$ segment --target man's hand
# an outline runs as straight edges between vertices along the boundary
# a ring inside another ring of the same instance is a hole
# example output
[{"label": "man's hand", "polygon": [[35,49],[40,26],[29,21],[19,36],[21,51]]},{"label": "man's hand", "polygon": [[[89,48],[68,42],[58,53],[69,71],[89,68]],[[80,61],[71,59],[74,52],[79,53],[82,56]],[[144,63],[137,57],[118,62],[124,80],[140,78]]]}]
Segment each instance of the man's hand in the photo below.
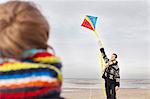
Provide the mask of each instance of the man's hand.
[{"label": "man's hand", "polygon": [[105,64],[105,68],[110,67],[108,66],[113,64],[113,61],[108,61],[110,62]]},{"label": "man's hand", "polygon": [[112,65],[113,63],[113,61],[111,61],[110,60],[109,65]]},{"label": "man's hand", "polygon": [[115,88],[115,91],[118,91],[119,89],[119,87],[117,85]]}]

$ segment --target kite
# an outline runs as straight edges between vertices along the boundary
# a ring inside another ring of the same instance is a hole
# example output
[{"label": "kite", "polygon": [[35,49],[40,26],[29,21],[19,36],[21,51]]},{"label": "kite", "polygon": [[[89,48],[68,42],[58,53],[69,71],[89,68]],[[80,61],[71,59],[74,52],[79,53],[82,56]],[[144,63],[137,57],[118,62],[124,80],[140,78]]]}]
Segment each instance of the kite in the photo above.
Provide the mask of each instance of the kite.
[{"label": "kite", "polygon": [[96,35],[97,40],[100,41],[99,33],[95,30],[96,26],[97,17],[86,15],[84,20],[82,24],[80,25],[93,31],[94,31],[94,32]]},{"label": "kite", "polygon": [[[101,41],[100,36],[98,32],[96,30],[96,25],[97,17],[86,15],[84,20],[82,24],[80,25],[91,30],[94,32],[98,42],[102,42]],[[101,74],[103,74],[104,64],[103,57],[102,59],[102,55],[100,52],[100,63],[102,70]],[[102,86],[102,89],[104,93],[105,98],[106,96],[106,94],[104,84],[105,83],[101,82]],[[99,46],[101,46],[100,44]],[[98,44],[99,44],[100,43],[98,43]]]}]

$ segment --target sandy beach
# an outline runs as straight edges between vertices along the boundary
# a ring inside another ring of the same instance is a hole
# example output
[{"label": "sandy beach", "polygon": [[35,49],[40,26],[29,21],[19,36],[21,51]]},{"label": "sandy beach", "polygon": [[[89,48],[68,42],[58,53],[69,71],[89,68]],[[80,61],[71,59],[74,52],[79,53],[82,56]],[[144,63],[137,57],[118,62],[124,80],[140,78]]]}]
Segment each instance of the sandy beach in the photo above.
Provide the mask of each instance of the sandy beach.
[{"label": "sandy beach", "polygon": [[[67,99],[106,99],[103,94],[102,90],[98,89],[88,89],[72,88],[66,88],[68,89],[63,89],[62,96],[66,98]],[[117,99],[150,99],[150,90],[148,89],[133,89],[125,88],[121,88],[117,93]]]},{"label": "sandy beach", "polygon": [[[107,99],[104,96],[103,92],[101,88],[101,84],[99,80],[83,79],[65,79],[63,85],[62,93],[61,95],[67,99]],[[119,91],[117,93],[117,99],[150,99],[150,80],[144,80],[138,79],[140,80],[131,79],[127,79],[125,80],[121,80],[121,87]]]}]

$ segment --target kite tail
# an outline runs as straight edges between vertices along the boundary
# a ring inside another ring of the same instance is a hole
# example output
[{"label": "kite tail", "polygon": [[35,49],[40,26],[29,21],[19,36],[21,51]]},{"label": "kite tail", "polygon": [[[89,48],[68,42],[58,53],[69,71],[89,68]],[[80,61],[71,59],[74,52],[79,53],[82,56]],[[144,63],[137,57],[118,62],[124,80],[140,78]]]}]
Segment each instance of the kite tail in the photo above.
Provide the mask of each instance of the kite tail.
[{"label": "kite tail", "polygon": [[[101,51],[100,54],[100,63],[102,71],[101,72],[101,76],[102,76],[104,71],[103,71],[105,67],[104,68],[104,63]],[[99,43],[100,42],[101,42],[100,36],[98,32],[95,30],[94,31],[95,35]],[[104,84],[103,80],[101,80],[101,84],[104,95],[106,98],[106,93]],[[98,43],[99,47],[102,47],[102,44]]]},{"label": "kite tail", "polygon": [[101,41],[99,33],[95,30],[94,31],[95,35],[98,41]]},{"label": "kite tail", "polygon": [[95,29],[94,31],[95,35],[98,42],[99,47],[101,48],[103,45],[99,34]]},{"label": "kite tail", "polygon": [[[102,69],[101,76],[102,76],[104,71],[103,71],[105,67],[104,68],[104,63],[101,51],[100,53],[100,62]],[[106,97],[105,85],[104,84],[103,80],[101,80],[101,84],[104,95]]]},{"label": "kite tail", "polygon": [[100,36],[98,32],[95,30],[94,31],[98,40],[100,40]]}]

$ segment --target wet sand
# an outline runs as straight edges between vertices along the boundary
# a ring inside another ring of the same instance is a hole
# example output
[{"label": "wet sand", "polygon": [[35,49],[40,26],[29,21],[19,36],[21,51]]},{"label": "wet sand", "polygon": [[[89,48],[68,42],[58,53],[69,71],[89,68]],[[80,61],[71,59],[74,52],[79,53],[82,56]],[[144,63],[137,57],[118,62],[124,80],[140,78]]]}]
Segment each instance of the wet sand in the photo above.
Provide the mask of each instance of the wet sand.
[{"label": "wet sand", "polygon": [[[67,99],[106,99],[106,96],[105,98],[101,89],[92,89],[86,88],[88,89],[76,88],[64,88],[61,95]],[[148,89],[135,89],[125,88],[121,88],[117,93],[117,99],[150,99],[150,90]]]}]

